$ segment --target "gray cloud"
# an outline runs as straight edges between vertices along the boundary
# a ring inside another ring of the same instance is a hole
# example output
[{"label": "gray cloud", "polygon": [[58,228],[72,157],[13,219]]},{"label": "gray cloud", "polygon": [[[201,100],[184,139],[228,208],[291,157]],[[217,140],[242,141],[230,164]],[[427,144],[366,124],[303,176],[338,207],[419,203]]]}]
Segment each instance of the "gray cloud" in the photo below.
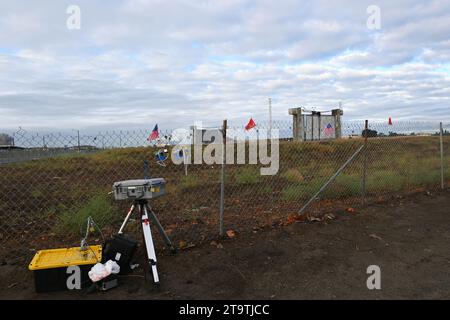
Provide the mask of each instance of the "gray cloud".
[{"label": "gray cloud", "polygon": [[287,108],[299,105],[327,109],[337,106],[342,100],[347,119],[384,119],[388,117],[450,120],[449,108],[450,4],[439,1],[380,1],[382,30],[366,29],[367,7],[371,1],[257,1],[187,1],[134,0],[101,2],[84,0],[75,2],[81,7],[82,27],[78,32],[66,29],[66,8],[73,1],[3,2],[0,7],[0,128],[35,127],[71,128],[100,127],[152,126],[157,121],[162,128],[188,125],[197,120],[202,120],[208,125],[218,125],[224,117],[239,125],[252,117],[261,121],[267,119],[267,96],[273,97],[275,119],[288,119]]}]

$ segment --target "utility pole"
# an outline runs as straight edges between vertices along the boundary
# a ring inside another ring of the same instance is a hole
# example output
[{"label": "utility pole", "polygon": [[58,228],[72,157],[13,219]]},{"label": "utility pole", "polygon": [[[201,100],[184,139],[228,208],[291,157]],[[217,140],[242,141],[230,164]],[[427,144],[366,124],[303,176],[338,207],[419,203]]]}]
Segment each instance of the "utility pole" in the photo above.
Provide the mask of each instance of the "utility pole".
[{"label": "utility pole", "polygon": [[268,100],[269,104],[269,137],[271,140],[272,136],[272,100],[269,96]]},{"label": "utility pole", "polygon": [[441,189],[444,190],[444,157],[443,138],[443,125],[441,121],[440,124],[440,153],[441,159],[440,157],[441,163]]},{"label": "utility pole", "polygon": [[222,159],[221,176],[220,181],[221,179],[220,200],[219,225],[219,234],[222,238],[224,234],[224,213],[225,203],[224,205],[225,197],[225,172],[226,152],[226,148],[227,126],[227,119],[223,120],[222,131]]}]

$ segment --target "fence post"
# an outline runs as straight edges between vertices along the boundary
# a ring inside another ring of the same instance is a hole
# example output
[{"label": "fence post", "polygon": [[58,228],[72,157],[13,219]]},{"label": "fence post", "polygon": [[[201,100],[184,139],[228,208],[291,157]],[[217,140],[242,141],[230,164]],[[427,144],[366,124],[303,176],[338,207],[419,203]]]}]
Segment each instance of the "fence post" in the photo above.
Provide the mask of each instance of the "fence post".
[{"label": "fence post", "polygon": [[443,125],[441,121],[440,123],[440,151],[441,169],[441,188],[443,191],[444,187],[444,159],[443,140]]},{"label": "fence post", "polygon": [[149,164],[148,160],[144,160],[143,164],[144,170],[144,179],[150,179],[149,170]]},{"label": "fence post", "polygon": [[223,120],[222,133],[223,138],[222,143],[222,157],[221,178],[221,183],[220,204],[219,225],[219,234],[221,238],[224,234],[224,203],[225,193],[224,195],[225,189],[225,180],[224,182],[225,176],[225,172],[226,150],[226,142],[227,120]]},{"label": "fence post", "polygon": [[80,130],[77,130],[77,134],[78,146],[78,153],[82,152],[81,151],[80,136]]},{"label": "fence post", "polygon": [[367,149],[368,129],[368,120],[365,120],[364,140],[364,157],[363,168],[362,187],[362,205],[365,206],[366,204],[366,186],[367,166]]}]

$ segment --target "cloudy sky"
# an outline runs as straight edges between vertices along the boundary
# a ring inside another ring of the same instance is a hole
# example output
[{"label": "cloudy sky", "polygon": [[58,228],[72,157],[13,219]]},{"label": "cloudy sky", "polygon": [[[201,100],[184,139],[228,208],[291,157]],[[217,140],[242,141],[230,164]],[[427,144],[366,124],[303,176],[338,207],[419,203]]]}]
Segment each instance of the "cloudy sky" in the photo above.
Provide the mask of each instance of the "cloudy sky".
[{"label": "cloudy sky", "polygon": [[[152,127],[156,121],[162,127],[183,126],[199,119],[209,125],[217,125],[226,117],[233,124],[241,124],[253,116],[257,122],[268,119],[267,97],[272,96],[274,119],[289,120],[288,108],[296,106],[328,110],[342,102],[346,119],[413,119],[450,120],[450,1],[376,1],[222,0],[130,0],[117,1],[69,0],[12,1],[0,0],[0,128],[103,128]],[[67,29],[67,8],[71,5],[78,5],[81,11],[81,29]],[[381,29],[367,28],[367,7],[377,5],[381,11]]]}]

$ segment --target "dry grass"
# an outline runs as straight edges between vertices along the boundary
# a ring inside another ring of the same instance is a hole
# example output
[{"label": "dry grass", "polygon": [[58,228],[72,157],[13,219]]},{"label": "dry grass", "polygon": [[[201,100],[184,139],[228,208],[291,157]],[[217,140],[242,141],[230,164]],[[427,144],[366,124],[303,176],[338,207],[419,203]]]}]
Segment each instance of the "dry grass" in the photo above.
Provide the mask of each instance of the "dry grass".
[{"label": "dry grass", "polygon": [[[118,223],[114,217],[124,210],[124,205],[111,202],[105,198],[114,181],[144,177],[144,161],[149,160],[151,177],[164,177],[167,181],[168,194],[154,201],[164,224],[187,229],[200,219],[205,227],[216,222],[220,189],[220,165],[189,165],[188,176],[184,176],[184,167],[175,165],[168,160],[166,167],[158,166],[154,160],[154,148],[127,148],[99,152],[94,154],[63,156],[17,164],[0,166],[0,214],[2,230],[15,230],[16,226],[9,225],[5,215],[23,216],[41,226],[50,225],[55,228],[54,223],[41,223],[50,215],[57,225],[56,229],[73,233],[89,214],[97,215],[97,222],[104,225]],[[288,203],[290,207],[298,208],[317,191],[320,187],[353,153],[363,143],[362,139],[344,139],[335,141],[299,143],[285,142],[280,143],[280,170],[276,176],[262,177],[259,173],[259,166],[245,165],[226,165],[226,209],[229,216],[233,211],[247,214],[240,208],[281,207]],[[397,137],[369,139],[367,178],[368,195],[373,196],[408,191],[421,187],[438,187],[440,171],[439,146],[438,137]],[[359,197],[361,190],[361,180],[364,155],[360,154],[321,197],[331,199],[341,199]],[[446,168],[446,180],[450,180],[450,154],[445,157]],[[446,137],[445,145],[450,146],[450,137]]]}]

